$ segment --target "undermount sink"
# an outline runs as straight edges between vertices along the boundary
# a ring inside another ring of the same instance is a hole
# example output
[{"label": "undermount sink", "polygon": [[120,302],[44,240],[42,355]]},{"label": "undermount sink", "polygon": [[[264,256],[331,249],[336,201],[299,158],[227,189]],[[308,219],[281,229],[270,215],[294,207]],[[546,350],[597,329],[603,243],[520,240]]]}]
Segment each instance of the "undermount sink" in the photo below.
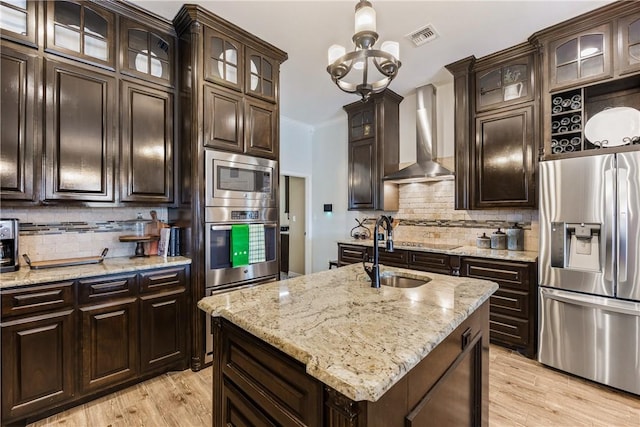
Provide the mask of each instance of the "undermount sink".
[{"label": "undermount sink", "polygon": [[380,285],[398,288],[413,288],[421,286],[429,282],[432,279],[427,277],[421,278],[414,278],[400,275],[392,274],[380,275]]}]

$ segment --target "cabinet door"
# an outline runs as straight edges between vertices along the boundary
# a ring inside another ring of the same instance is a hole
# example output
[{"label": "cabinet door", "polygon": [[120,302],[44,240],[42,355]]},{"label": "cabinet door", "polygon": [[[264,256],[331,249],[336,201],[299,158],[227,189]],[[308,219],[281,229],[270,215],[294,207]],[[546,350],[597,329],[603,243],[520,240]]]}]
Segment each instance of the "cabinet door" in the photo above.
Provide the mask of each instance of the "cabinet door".
[{"label": "cabinet door", "polygon": [[[338,244],[338,256],[339,266],[342,266],[355,263],[363,262],[367,253],[367,247],[365,246],[346,245],[342,244]],[[367,259],[368,262],[368,256]]]},{"label": "cabinet door", "polygon": [[551,42],[548,50],[550,70],[550,81],[549,86],[551,90],[590,82],[613,76],[611,24],[605,24],[595,28]]},{"label": "cabinet door", "polygon": [[35,56],[2,46],[1,52],[0,81],[1,88],[0,107],[1,118],[0,161],[2,165],[0,169],[0,197],[4,200],[34,200],[34,181],[35,145],[34,122],[36,118],[34,114],[36,102],[37,85],[36,76],[36,67],[38,60]]},{"label": "cabinet door", "polygon": [[209,81],[229,87],[236,90],[241,91],[243,87],[244,61],[243,48],[240,42],[208,27],[204,28],[204,78]]},{"label": "cabinet door", "polygon": [[278,63],[272,59],[246,47],[246,52],[245,93],[270,101],[275,102],[277,98],[278,72],[279,70]]},{"label": "cabinet door", "polygon": [[171,93],[124,81],[122,85],[121,109],[122,113],[121,127],[120,200],[125,201],[165,203],[173,201],[173,97]]},{"label": "cabinet door", "polygon": [[474,202],[475,208],[505,207],[535,207],[535,195],[533,161],[534,149],[533,106],[511,110],[511,111],[483,116],[476,118],[476,152],[473,166],[475,170],[475,182],[473,186],[475,193]]},{"label": "cabinet door", "polygon": [[59,1],[45,2],[46,8],[46,19],[47,23],[46,46],[47,50],[90,63],[108,67],[113,69],[115,65],[115,21],[114,14],[93,3],[76,1]]},{"label": "cabinet door", "polygon": [[375,111],[372,105],[367,107],[359,111],[349,112],[349,141],[353,141],[365,138],[366,139],[375,136]]},{"label": "cabinet door", "polygon": [[245,140],[245,153],[253,155],[272,159],[276,159],[278,151],[278,135],[277,131],[278,117],[276,106],[267,102],[246,98],[244,99],[244,120],[245,128],[244,132]]},{"label": "cabinet door", "polygon": [[146,372],[165,365],[184,360],[186,356],[186,303],[185,288],[176,290],[140,296],[140,343],[141,371]]},{"label": "cabinet door", "polygon": [[619,73],[623,74],[640,71],[640,13],[636,13],[618,20],[618,42],[617,65]]},{"label": "cabinet door", "polygon": [[348,195],[349,199],[348,210],[375,209],[376,174],[376,157],[375,142],[374,138],[367,139],[348,143],[348,161],[349,167],[348,171],[349,187]]},{"label": "cabinet door", "polygon": [[144,25],[128,19],[122,18],[120,22],[120,46],[121,72],[165,85],[173,85],[173,59],[175,42],[172,36],[158,32]]},{"label": "cabinet door", "polygon": [[206,147],[216,148],[227,151],[238,152],[243,152],[243,123],[242,98],[238,93],[206,85],[204,87],[204,135],[203,140]]},{"label": "cabinet door", "polygon": [[34,0],[13,0],[0,3],[0,34],[2,37],[10,40],[35,46],[37,42],[37,22],[38,2]]},{"label": "cabinet door", "polygon": [[526,56],[509,62],[499,66],[483,70],[476,71],[476,100],[477,102],[476,111],[482,111],[491,108],[496,108],[526,101],[531,101],[533,98],[533,90],[532,86],[533,78],[533,60],[532,56]]},{"label": "cabinet door", "polygon": [[80,358],[81,392],[87,393],[134,378],[137,374],[139,348],[138,341],[138,311],[136,298],[128,298],[106,303],[80,308],[80,327],[81,353]]},{"label": "cabinet door", "polygon": [[114,157],[113,130],[115,95],[115,83],[112,77],[69,65],[47,61],[46,72],[46,129],[45,144],[46,166],[45,178],[46,200],[113,201],[113,161]]},{"label": "cabinet door", "polygon": [[75,348],[76,344],[75,329],[75,317],[72,309],[8,321],[3,320],[1,324],[2,346],[2,415],[3,421],[14,418],[21,418],[61,403],[73,397],[75,384]]}]

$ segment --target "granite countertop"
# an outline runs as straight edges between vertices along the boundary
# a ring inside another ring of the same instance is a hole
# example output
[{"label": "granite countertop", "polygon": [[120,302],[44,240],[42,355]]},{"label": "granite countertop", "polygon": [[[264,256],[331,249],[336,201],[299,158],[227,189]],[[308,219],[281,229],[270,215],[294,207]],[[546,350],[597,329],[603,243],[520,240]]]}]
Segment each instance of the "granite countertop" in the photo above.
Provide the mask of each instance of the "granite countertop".
[{"label": "granite countertop", "polygon": [[0,274],[0,289],[17,287],[36,284],[98,276],[120,273],[191,264],[191,259],[182,256],[166,258],[158,256],[136,258],[122,257],[106,258],[101,264],[90,264],[74,266],[50,268],[33,270],[26,266],[21,266],[19,271],[14,272],[9,272]]},{"label": "granite countertop", "polygon": [[405,275],[417,278],[430,277],[431,281],[425,285],[408,290],[383,286],[379,289],[373,289],[361,266],[357,264],[204,298],[198,302],[198,307],[215,317],[222,317],[277,348],[306,365],[307,373],[355,401],[376,401],[398,381],[424,358],[491,295],[499,287],[496,283],[483,280],[455,277],[382,266],[382,271],[401,272]]},{"label": "granite countertop", "polygon": [[[433,247],[405,246],[394,243],[394,248],[416,251],[440,253],[452,255],[468,256],[526,262],[536,262],[538,258],[538,251],[516,251],[489,249],[483,249],[472,246],[462,246],[450,249],[438,247],[439,243],[435,242]],[[345,240],[338,240],[338,243],[355,245],[373,247],[373,240],[343,239]]]}]

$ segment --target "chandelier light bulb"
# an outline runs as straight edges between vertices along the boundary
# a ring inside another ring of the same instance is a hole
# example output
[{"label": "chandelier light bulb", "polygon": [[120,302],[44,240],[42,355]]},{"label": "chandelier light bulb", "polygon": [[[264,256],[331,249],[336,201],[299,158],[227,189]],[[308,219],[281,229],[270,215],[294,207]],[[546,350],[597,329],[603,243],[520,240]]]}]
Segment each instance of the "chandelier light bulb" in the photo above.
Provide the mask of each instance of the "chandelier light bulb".
[{"label": "chandelier light bulb", "polygon": [[355,20],[355,34],[365,31],[370,32],[376,32],[376,13],[372,6],[370,2],[366,1],[362,1],[356,5]]},{"label": "chandelier light bulb", "polygon": [[328,65],[332,64],[338,59],[346,53],[346,48],[340,45],[334,44],[329,47],[328,52]]},{"label": "chandelier light bulb", "polygon": [[395,58],[398,60],[400,59],[399,51],[400,47],[398,42],[390,41],[384,41],[381,46],[381,50],[390,54]]}]

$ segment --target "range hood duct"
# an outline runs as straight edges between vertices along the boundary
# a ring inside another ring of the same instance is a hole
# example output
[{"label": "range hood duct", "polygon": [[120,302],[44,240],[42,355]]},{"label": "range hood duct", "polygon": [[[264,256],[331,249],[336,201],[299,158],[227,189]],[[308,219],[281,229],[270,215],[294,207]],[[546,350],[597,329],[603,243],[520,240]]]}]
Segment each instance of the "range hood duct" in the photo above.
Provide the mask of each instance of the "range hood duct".
[{"label": "range hood duct", "polygon": [[383,180],[393,183],[402,183],[419,182],[439,180],[454,179],[454,173],[435,161],[436,155],[436,88],[431,84],[416,88],[416,102],[417,106],[416,119],[416,128],[417,162],[398,171],[384,177]]}]

